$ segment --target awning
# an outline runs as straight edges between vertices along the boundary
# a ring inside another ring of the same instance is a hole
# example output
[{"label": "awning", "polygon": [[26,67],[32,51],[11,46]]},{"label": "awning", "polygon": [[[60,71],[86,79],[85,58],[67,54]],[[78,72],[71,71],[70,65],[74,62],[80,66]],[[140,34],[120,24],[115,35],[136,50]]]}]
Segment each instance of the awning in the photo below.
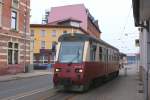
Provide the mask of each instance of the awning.
[{"label": "awning", "polygon": [[132,0],[133,10],[134,22],[135,20],[135,26],[139,26],[140,24],[140,0]]}]

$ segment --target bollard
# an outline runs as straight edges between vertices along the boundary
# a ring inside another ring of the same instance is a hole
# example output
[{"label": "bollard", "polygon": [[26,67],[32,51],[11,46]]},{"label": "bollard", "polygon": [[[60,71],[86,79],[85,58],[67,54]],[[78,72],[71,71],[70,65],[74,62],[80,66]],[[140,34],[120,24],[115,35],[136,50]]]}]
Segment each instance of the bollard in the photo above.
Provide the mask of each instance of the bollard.
[{"label": "bollard", "polygon": [[47,70],[48,69],[50,72],[52,64],[48,64]]},{"label": "bollard", "polygon": [[124,75],[127,76],[127,68],[124,68]]}]

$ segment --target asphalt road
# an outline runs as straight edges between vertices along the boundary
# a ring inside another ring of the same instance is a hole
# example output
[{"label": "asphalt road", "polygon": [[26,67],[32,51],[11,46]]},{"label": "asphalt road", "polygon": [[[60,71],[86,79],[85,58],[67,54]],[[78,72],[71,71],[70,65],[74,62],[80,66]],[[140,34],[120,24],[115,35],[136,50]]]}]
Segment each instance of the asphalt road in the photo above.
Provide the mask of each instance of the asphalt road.
[{"label": "asphalt road", "polygon": [[121,70],[120,73],[119,77],[115,78],[115,79],[103,84],[98,87],[94,88],[91,88],[88,92],[84,93],[69,92],[59,91],[52,88],[53,87],[52,80],[52,75],[47,75],[34,78],[25,79],[21,80],[12,81],[8,82],[0,83],[0,100],[4,100],[1,98],[5,98],[5,100],[143,100],[143,93],[139,93],[138,90],[140,89],[139,86],[139,81],[137,75],[137,68],[134,64],[134,66],[127,66],[127,72],[125,76],[125,70]]},{"label": "asphalt road", "polygon": [[[46,91],[52,88],[53,86],[52,79],[52,75],[43,75],[45,76],[41,76],[30,78],[18,80],[15,80],[7,82],[0,82],[0,100],[12,100],[12,99],[16,100],[20,99],[25,98],[32,95],[32,96],[35,95],[40,92]],[[36,95],[35,97],[37,97]]]}]

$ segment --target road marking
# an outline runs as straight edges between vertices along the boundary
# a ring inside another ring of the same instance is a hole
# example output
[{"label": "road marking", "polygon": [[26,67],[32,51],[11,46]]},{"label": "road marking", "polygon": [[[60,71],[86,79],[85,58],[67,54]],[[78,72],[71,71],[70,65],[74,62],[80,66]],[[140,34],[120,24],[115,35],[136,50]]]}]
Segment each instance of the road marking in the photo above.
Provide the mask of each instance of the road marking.
[{"label": "road marking", "polygon": [[16,100],[26,97],[36,94],[42,92],[53,89],[54,88],[46,87],[44,88],[42,88],[31,91],[18,94],[14,96],[12,96],[5,98],[4,98],[0,100]]},{"label": "road marking", "polygon": [[76,94],[72,95],[71,95],[66,98],[66,100],[71,100],[78,95]]},{"label": "road marking", "polygon": [[56,90],[52,93],[51,93],[46,96],[40,98],[39,100],[46,100],[51,97],[54,96],[59,95],[55,92],[58,90]]}]

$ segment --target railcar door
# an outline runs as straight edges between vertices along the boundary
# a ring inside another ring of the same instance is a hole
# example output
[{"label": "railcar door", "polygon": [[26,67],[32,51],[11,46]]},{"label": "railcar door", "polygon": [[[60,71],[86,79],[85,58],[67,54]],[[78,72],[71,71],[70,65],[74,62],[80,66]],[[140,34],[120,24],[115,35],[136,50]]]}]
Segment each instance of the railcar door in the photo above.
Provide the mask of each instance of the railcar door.
[{"label": "railcar door", "polygon": [[108,74],[108,49],[106,49],[106,53],[105,62],[105,74]]}]

